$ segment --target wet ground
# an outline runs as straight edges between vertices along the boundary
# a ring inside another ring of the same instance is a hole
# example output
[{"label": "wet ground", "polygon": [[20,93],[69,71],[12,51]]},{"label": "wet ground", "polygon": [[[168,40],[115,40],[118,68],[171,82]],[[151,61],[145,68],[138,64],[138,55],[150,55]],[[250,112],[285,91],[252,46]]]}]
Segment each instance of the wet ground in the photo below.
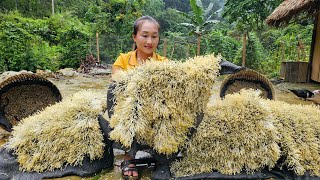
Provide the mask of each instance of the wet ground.
[{"label": "wet ground", "polygon": [[[108,84],[111,82],[111,75],[99,76],[80,75],[73,78],[60,77],[59,79],[49,78],[53,83],[57,86],[61,93],[63,98],[64,98],[82,89],[101,89],[107,91]],[[302,104],[309,105],[314,103],[310,101],[305,101],[297,97],[287,89],[307,89],[311,90],[320,89],[320,83],[279,83],[274,86],[275,88],[276,99],[278,100],[287,102],[293,104]],[[121,174],[119,166],[122,158],[122,151],[115,151],[116,155],[115,166],[113,170],[104,171],[97,175],[93,177],[85,178],[75,176],[71,176],[60,178],[55,178],[55,180],[71,180],[90,179],[94,180],[115,179],[121,179]],[[220,87],[223,77],[219,77],[213,88],[213,95],[211,101],[218,97]],[[146,169],[141,174],[143,175],[141,179],[149,179],[152,169]],[[5,143],[5,138],[0,139],[0,144]]]}]

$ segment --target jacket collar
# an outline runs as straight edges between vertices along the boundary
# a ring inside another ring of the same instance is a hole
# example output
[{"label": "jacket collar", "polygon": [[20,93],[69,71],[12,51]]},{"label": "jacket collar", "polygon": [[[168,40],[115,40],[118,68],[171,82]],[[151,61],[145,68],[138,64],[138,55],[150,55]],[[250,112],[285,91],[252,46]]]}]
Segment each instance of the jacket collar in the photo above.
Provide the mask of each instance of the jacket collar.
[{"label": "jacket collar", "polygon": [[[137,57],[137,53],[136,55],[137,51],[136,49],[134,52],[133,50],[131,54],[130,52],[130,56],[128,61],[129,65],[134,66],[140,65],[138,63]],[[157,56],[155,52],[153,52],[152,58],[155,59],[157,59]]]}]

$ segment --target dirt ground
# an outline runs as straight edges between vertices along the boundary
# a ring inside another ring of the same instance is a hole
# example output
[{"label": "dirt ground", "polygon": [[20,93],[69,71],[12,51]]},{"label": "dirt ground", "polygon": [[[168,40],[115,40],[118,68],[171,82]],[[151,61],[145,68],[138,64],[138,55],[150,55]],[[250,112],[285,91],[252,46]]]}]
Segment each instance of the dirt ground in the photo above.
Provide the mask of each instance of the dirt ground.
[{"label": "dirt ground", "polygon": [[[282,101],[284,101],[291,104],[316,104],[312,101],[306,101],[298,97],[292,93],[289,89],[307,89],[312,91],[315,90],[320,89],[320,83],[297,83],[281,82],[283,83],[276,84],[274,85],[276,94],[276,99]],[[318,96],[320,96],[319,94]]]}]

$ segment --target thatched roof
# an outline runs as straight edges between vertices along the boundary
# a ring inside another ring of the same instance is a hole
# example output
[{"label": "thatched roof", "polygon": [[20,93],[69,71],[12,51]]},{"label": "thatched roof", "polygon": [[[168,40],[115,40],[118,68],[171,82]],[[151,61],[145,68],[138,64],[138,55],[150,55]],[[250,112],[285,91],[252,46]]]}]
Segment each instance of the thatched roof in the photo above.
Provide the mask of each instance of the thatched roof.
[{"label": "thatched roof", "polygon": [[279,26],[279,25],[288,23],[291,19],[301,13],[306,12],[309,14],[312,14],[320,10],[320,0],[284,0],[273,12],[272,14],[267,17],[266,22],[268,25],[273,26]]}]

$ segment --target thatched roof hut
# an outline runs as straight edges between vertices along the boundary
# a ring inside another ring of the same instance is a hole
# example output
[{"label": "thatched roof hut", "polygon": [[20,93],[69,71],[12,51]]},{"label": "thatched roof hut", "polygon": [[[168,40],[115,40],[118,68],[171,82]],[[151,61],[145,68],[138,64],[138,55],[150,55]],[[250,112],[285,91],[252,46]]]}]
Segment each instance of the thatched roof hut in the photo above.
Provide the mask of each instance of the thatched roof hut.
[{"label": "thatched roof hut", "polygon": [[266,23],[271,26],[277,26],[288,23],[291,19],[297,17],[298,14],[302,13],[306,13],[310,15],[313,15],[319,12],[320,1],[318,0],[284,0],[273,12],[266,20]]},{"label": "thatched roof hut", "polygon": [[298,17],[299,15],[304,14],[309,17],[315,19],[314,24],[314,28],[311,47],[310,58],[309,63],[309,67],[306,74],[308,82],[310,79],[317,82],[320,82],[320,12],[320,0],[284,0],[273,12],[273,13],[266,18],[266,23],[271,26],[279,26],[287,24],[291,20]]}]

